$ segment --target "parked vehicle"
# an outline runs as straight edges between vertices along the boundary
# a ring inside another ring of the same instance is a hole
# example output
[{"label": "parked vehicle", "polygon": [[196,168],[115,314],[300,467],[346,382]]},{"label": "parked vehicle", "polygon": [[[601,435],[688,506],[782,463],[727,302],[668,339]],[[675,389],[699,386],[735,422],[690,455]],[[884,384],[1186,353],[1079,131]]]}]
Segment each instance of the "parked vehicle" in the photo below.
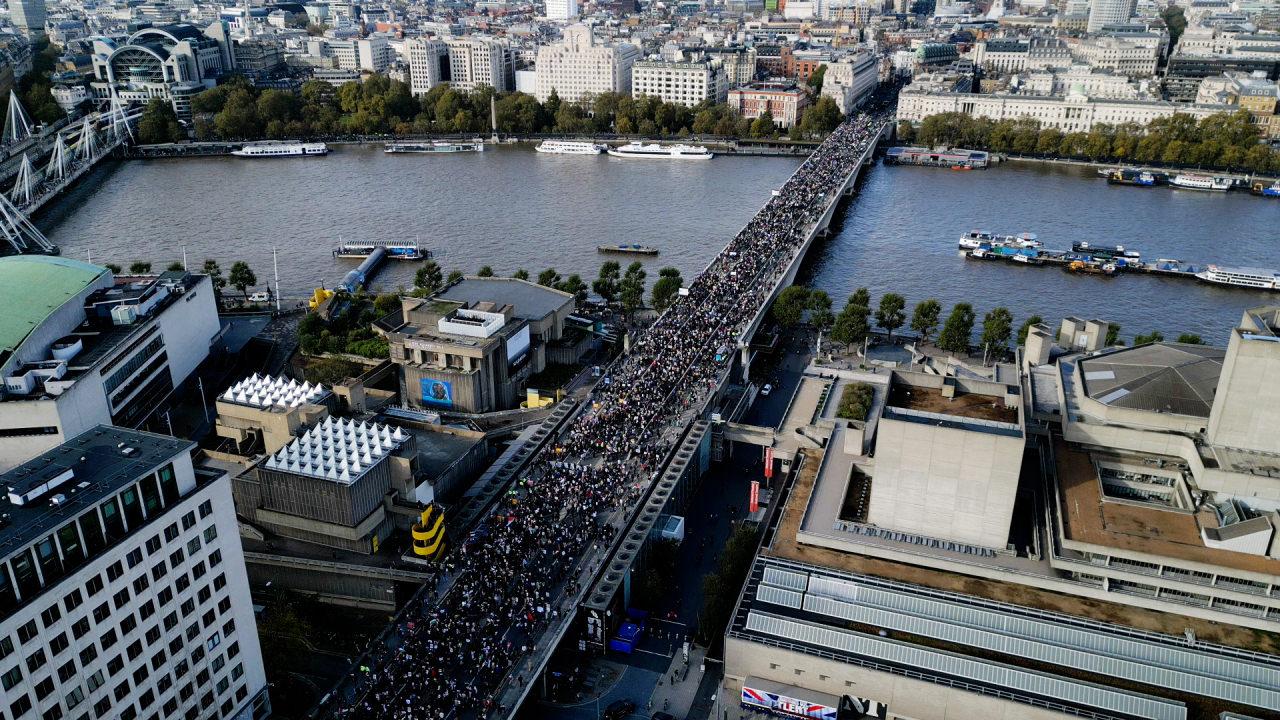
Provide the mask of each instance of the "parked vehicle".
[{"label": "parked vehicle", "polygon": [[638,706],[633,701],[625,699],[621,699],[613,702],[608,705],[603,714],[604,720],[622,720],[627,717],[635,711]]}]

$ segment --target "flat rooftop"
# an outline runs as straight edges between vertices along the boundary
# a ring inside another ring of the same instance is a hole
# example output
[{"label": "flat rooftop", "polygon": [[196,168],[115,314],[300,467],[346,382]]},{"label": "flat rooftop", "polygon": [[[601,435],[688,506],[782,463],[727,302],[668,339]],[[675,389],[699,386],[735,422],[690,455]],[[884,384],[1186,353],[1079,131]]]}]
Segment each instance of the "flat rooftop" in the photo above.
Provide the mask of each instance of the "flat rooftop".
[{"label": "flat rooftop", "polygon": [[568,303],[572,303],[573,299],[569,294],[533,283],[512,278],[490,278],[469,277],[437,294],[436,298],[470,305],[481,302],[491,302],[498,306],[509,304],[513,306],[515,317],[531,321],[538,321],[558,310]]},{"label": "flat rooftop", "polygon": [[1016,407],[1006,407],[1002,398],[989,395],[957,392],[954,398],[944,397],[940,389],[915,386],[899,382],[895,382],[891,385],[887,403],[889,407],[947,415],[963,418],[1017,424],[1018,414]]},{"label": "flat rooftop", "polygon": [[[0,475],[0,483],[5,486],[6,494],[0,497],[0,556],[5,557],[43,537],[136,479],[172,458],[195,447],[191,441],[118,427],[100,425]],[[8,501],[7,490],[37,484],[59,476],[67,470],[73,471],[73,477],[46,495],[26,505],[16,505]],[[48,499],[57,494],[65,495],[67,501],[55,506]],[[126,448],[133,448],[134,452],[125,455]]]},{"label": "flat rooftop", "polygon": [[805,448],[797,453],[806,458],[785,504],[772,544],[762,550],[762,554],[830,568],[843,572],[866,574],[939,589],[965,593],[988,599],[1074,615],[1155,632],[1179,635],[1191,627],[1202,640],[1261,652],[1280,653],[1280,635],[1168,613],[1044,590],[1019,583],[987,579],[803,544],[796,539],[813,491],[823,452]]},{"label": "flat rooftop", "polygon": [[1200,527],[1218,527],[1217,518],[1210,509],[1196,513],[1180,512],[1131,502],[1104,501],[1099,477],[1091,456],[1085,451],[1074,449],[1060,438],[1055,441],[1054,450],[1064,535],[1070,540],[1134,552],[1280,576],[1280,560],[1204,546],[1200,533]]}]

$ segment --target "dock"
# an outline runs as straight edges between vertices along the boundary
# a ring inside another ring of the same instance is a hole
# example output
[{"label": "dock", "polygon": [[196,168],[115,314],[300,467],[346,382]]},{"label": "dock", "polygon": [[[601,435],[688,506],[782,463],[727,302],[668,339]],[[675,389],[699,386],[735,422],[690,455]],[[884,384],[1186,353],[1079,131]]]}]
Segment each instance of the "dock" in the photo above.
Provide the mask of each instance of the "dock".
[{"label": "dock", "polygon": [[377,248],[383,249],[388,259],[407,261],[419,261],[428,259],[432,256],[431,252],[416,242],[390,241],[362,241],[358,242],[343,242],[332,251],[333,257],[357,259],[370,257]]},{"label": "dock", "polygon": [[942,150],[933,150],[929,148],[897,146],[888,148],[885,153],[884,160],[885,165],[910,165],[936,167],[945,167],[953,169],[984,169],[990,166],[990,154],[984,151],[959,148],[950,148]]},{"label": "dock", "polygon": [[[1085,252],[1036,248],[990,247],[974,249],[961,249],[959,253],[967,259],[983,262],[999,262],[1030,267],[1056,267],[1070,273],[1108,277],[1124,275],[1142,275],[1200,282],[1204,281],[1197,275],[1211,268],[1211,263],[1194,264],[1172,259],[1162,259],[1152,262],[1145,262],[1135,257],[1125,257],[1104,251],[1096,254]],[[1273,289],[1211,282],[1212,285],[1269,291]]]}]

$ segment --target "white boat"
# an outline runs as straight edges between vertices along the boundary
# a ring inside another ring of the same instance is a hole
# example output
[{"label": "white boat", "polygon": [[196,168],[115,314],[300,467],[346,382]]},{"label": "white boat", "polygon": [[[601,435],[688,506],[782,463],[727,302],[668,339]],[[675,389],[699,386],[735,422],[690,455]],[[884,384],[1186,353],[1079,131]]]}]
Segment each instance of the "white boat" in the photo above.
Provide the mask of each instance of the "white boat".
[{"label": "white boat", "polygon": [[265,157],[289,157],[322,156],[328,154],[329,149],[325,143],[267,143],[246,145],[239,149],[231,152],[233,156],[254,158]]},{"label": "white boat", "polygon": [[600,144],[586,142],[564,141],[546,140],[535,147],[536,152],[551,154],[596,155],[604,151],[607,146]]},{"label": "white boat", "polygon": [[704,147],[680,144],[676,145],[664,145],[656,143],[646,144],[639,141],[634,141],[620,147],[607,149],[608,154],[615,157],[632,158],[683,159],[692,159],[703,160],[713,158],[713,153]]},{"label": "white boat", "polygon": [[1017,235],[1002,235],[980,230],[970,232],[959,239],[958,245],[960,249],[970,250],[980,248],[985,245],[989,247],[1009,247],[1029,249],[1034,249],[1042,247],[1042,243],[1034,233],[1025,232]]},{"label": "white boat", "polygon": [[482,152],[486,149],[483,141],[460,142],[434,141],[432,142],[397,142],[389,143],[384,146],[384,152],[389,154],[400,153],[447,153],[470,152]]},{"label": "white boat", "polygon": [[1232,180],[1228,177],[1193,174],[1177,174],[1170,180],[1170,184],[1178,188],[1200,190],[1225,192],[1231,188]]},{"label": "white boat", "polygon": [[1239,287],[1267,290],[1280,290],[1280,271],[1271,270],[1260,268],[1219,266],[1210,264],[1204,271],[1196,273],[1196,277],[1204,282]]}]

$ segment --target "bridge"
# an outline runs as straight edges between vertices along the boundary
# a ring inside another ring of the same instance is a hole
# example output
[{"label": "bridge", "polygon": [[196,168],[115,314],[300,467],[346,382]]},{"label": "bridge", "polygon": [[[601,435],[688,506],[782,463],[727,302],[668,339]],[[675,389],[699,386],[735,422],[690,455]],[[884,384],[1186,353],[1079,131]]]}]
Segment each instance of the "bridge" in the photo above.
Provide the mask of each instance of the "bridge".
[{"label": "bridge", "polygon": [[[646,447],[632,447],[620,461],[616,452],[592,457],[590,450],[576,461],[598,469],[619,468],[629,490],[618,505],[603,514],[604,538],[586,544],[563,577],[550,578],[550,602],[536,609],[541,616],[526,634],[480,622],[474,634],[488,633],[488,643],[464,636],[453,643],[525,647],[505,668],[465,665],[476,653],[449,646],[456,660],[450,676],[462,687],[480,687],[491,702],[482,707],[420,695],[428,679],[396,670],[398,653],[410,637],[402,628],[449,607],[464,607],[478,598],[465,592],[469,571],[483,577],[488,568],[463,569],[450,572],[410,603],[386,636],[354,665],[377,664],[382,670],[368,675],[357,670],[322,700],[317,715],[338,718],[371,718],[380,716],[378,702],[405,702],[406,687],[416,702],[449,707],[449,717],[513,717],[555,650],[575,624],[591,618],[578,613],[614,603],[621,581],[639,556],[653,526],[669,503],[688,491],[689,481],[709,463],[710,414],[729,382],[750,370],[750,341],[775,296],[792,281],[813,241],[827,232],[841,198],[847,197],[889,125],[883,115],[852,120],[826,140],[690,287],[690,294],[664,313],[635,347],[611,366],[591,402],[565,411],[567,416],[550,423],[538,443],[481,480],[484,498],[472,503],[472,518],[478,505],[493,518],[489,497],[511,495],[512,507],[523,507],[533,493],[555,491],[555,471],[547,471],[531,483],[517,482],[573,438],[576,429],[596,423],[620,441],[633,442],[633,426],[609,427],[610,412],[644,423]],[[689,362],[644,342],[652,336],[696,341],[703,364]],[[611,378],[645,383],[641,389],[613,390]],[[652,448],[658,450],[656,468],[636,461]],[[520,546],[502,550],[528,558],[535,547]],[[614,393],[630,393],[620,408]],[[705,375],[693,370],[714,368]]]}]

